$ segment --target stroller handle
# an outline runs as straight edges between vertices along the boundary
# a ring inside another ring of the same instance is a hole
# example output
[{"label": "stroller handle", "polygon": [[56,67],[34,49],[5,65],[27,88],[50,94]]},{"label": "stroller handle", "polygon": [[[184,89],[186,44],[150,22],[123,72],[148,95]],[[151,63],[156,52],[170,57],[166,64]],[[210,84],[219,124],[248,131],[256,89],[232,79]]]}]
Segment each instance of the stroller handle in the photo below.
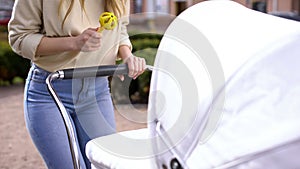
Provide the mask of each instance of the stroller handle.
[{"label": "stroller handle", "polygon": [[128,65],[126,64],[122,64],[118,65],[106,65],[91,67],[77,68],[67,69],[61,70],[57,72],[59,75],[59,79],[72,79],[76,78],[93,77],[103,76],[120,75],[124,75],[128,74]]}]

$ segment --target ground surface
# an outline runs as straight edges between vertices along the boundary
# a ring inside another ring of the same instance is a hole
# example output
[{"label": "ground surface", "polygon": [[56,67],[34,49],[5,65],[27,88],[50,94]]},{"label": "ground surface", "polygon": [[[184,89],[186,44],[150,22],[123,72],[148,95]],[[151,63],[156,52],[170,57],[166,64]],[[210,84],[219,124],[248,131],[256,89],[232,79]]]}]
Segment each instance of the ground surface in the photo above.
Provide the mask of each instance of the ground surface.
[{"label": "ground surface", "polygon": [[[33,144],[27,132],[25,125],[23,114],[23,85],[15,85],[17,86],[0,87],[0,169],[46,169],[41,158],[38,153]],[[130,112],[138,110],[137,113],[141,113],[143,117],[142,118],[146,116],[146,105],[135,105],[135,110],[132,110],[132,107],[128,105],[122,105],[117,108],[116,112],[117,130],[120,131],[142,128],[146,127],[146,125],[142,123],[135,123],[129,120],[121,115],[119,114],[130,114]]]}]

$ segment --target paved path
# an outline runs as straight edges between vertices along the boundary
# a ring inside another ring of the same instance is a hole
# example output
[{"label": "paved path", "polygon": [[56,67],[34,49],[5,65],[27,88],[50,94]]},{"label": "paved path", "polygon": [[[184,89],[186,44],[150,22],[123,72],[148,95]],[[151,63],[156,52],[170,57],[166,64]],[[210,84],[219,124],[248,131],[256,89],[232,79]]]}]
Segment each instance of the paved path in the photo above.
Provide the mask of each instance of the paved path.
[{"label": "paved path", "polygon": [[[27,132],[23,116],[23,85],[18,85],[16,86],[4,87],[0,87],[0,154],[0,169],[46,169],[43,162],[33,144]],[[117,107],[116,114],[117,130],[121,131],[142,128],[146,127],[146,124],[133,122],[126,119],[130,119],[130,117],[123,117],[123,115],[129,114],[133,112],[141,114],[142,119],[146,118],[146,105],[135,105],[135,109],[129,105],[122,105]]]}]

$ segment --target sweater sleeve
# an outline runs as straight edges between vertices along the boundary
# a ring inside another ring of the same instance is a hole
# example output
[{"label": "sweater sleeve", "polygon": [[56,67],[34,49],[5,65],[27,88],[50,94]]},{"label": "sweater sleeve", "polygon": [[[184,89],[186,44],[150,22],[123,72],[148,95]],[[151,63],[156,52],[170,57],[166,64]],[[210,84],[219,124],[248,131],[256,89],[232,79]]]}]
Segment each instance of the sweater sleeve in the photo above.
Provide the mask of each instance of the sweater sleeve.
[{"label": "sweater sleeve", "polygon": [[11,19],[8,25],[9,37],[9,42],[13,50],[18,54],[33,61],[37,59],[36,52],[38,46],[41,40],[44,35],[42,33],[43,29],[42,14],[42,6],[43,0],[16,0],[15,2]]},{"label": "sweater sleeve", "polygon": [[130,7],[130,3],[127,2],[126,5],[126,12],[124,16],[120,19],[121,29],[121,34],[119,46],[120,44],[120,46],[124,45],[128,46],[132,51],[132,45],[130,40],[129,37],[127,30],[127,26],[129,23],[129,15]]}]

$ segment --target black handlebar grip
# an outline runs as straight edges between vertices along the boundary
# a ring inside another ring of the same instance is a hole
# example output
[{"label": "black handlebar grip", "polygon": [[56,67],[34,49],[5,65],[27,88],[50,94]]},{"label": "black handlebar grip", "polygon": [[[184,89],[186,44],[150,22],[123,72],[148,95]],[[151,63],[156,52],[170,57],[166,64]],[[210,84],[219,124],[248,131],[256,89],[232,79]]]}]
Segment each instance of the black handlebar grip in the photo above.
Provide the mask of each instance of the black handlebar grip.
[{"label": "black handlebar grip", "polygon": [[62,70],[63,74],[63,77],[60,78],[64,79],[71,79],[76,78],[93,77],[106,76],[119,75],[124,75],[128,74],[128,68],[127,64],[121,64],[117,65],[107,65],[92,67],[77,68],[71,69],[66,69]]}]

